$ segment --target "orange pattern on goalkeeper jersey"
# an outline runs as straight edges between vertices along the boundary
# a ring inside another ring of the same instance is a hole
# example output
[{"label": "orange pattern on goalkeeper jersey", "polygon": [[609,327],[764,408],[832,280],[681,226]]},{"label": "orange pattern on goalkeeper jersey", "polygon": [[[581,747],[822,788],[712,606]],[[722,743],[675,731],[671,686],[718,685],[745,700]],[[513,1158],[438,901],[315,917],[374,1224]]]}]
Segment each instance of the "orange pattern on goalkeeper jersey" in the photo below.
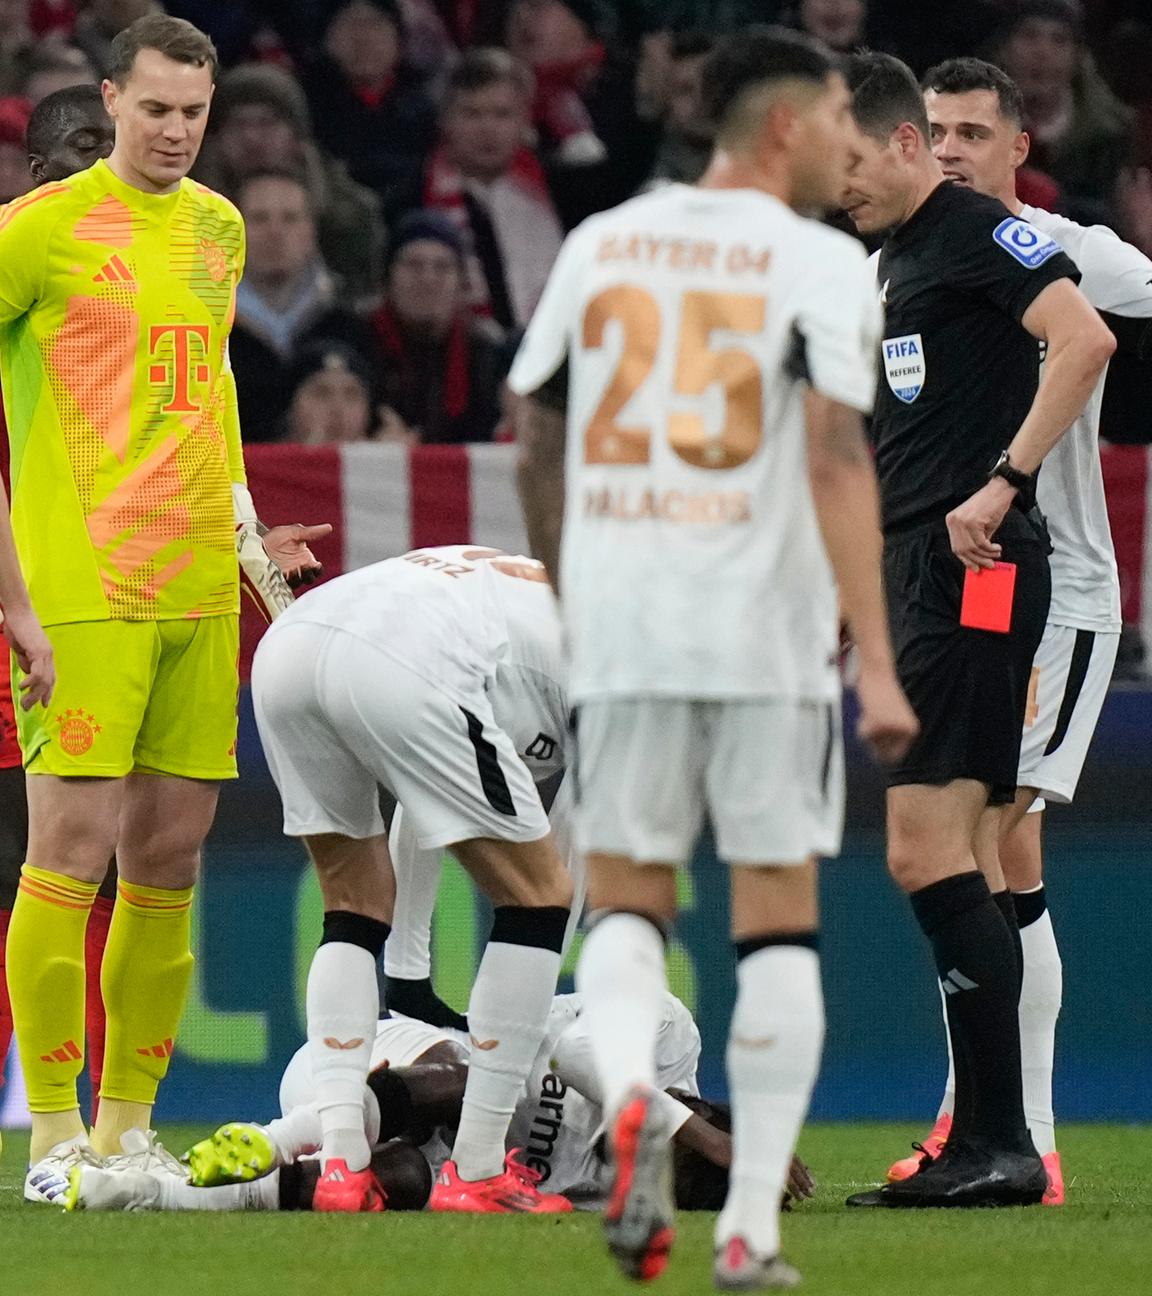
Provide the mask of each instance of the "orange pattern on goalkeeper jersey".
[{"label": "orange pattern on goalkeeper jersey", "polygon": [[231,482],[243,479],[233,382],[227,362],[227,338],[235,312],[235,289],[243,266],[243,225],[228,200],[186,180],[173,195],[148,195],[119,181],[103,162],[57,185],[47,186],[0,210],[0,362],[12,449],[13,525],[32,596],[44,623],[113,619],[148,620],[230,614],[239,610]]}]

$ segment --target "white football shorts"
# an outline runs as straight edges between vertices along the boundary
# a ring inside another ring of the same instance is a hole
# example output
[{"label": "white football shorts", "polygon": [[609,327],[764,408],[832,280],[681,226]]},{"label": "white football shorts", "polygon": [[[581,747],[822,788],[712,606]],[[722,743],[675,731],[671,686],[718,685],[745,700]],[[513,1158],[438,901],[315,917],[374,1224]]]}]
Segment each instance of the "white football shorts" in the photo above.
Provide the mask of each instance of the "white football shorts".
[{"label": "white football shorts", "polygon": [[[1111,679],[1119,645],[1119,633],[1084,630],[1048,623],[1033,663],[1020,757],[1018,786],[1037,788],[1039,802],[1071,803],[1094,734]],[[1043,804],[1033,804],[1033,810],[1043,809]]]},{"label": "white football shorts", "polygon": [[592,700],[578,707],[576,736],[575,821],[578,847],[585,852],[619,854],[639,863],[686,864],[707,814],[714,828],[718,857],[730,864],[797,865],[814,856],[835,856],[840,850],[844,811],[844,769],[840,705],[771,699],[721,701],[646,697]]},{"label": "white football shorts", "polygon": [[285,834],[295,836],[335,833],[360,839],[385,833],[377,785],[391,791],[410,819],[420,849],[440,848],[476,838],[531,842],[547,836],[550,826],[531,775],[508,736],[497,726],[480,678],[465,704],[367,642],[342,630],[301,621],[272,626],[260,644],[253,663],[252,692],[256,718],[268,764],[283,801]]}]

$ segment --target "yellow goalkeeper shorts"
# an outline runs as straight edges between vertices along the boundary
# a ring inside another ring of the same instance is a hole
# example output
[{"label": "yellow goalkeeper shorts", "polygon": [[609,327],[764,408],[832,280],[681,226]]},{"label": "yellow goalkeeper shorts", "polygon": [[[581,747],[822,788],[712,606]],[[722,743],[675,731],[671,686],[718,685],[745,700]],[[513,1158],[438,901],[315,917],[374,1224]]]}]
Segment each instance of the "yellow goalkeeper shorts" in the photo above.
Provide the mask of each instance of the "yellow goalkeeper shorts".
[{"label": "yellow goalkeeper shorts", "polygon": [[[28,773],[80,777],[122,777],[136,770],[211,781],[236,777],[239,617],[225,615],[198,619],[66,623],[45,628],[54,649],[57,685],[50,707],[16,708],[19,739]],[[22,676],[13,664],[14,687]]]}]

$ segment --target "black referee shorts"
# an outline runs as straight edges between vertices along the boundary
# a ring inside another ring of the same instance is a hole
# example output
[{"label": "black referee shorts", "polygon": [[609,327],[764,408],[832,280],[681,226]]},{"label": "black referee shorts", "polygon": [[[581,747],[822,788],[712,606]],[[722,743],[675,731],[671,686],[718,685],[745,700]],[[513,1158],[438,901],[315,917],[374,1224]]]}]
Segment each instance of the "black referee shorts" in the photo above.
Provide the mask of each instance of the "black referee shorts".
[{"label": "black referee shorts", "polygon": [[1049,540],[1021,511],[1012,508],[994,539],[1002,546],[1001,561],[1017,564],[1010,632],[1005,634],[961,627],[960,618],[965,569],[952,552],[943,519],[885,540],[884,575],[898,676],[921,725],[920,734],[902,763],[888,772],[889,785],[941,785],[956,779],[972,779],[990,786],[989,804],[1006,804],[1014,800],[1021,743],[1032,664],[1044,630],[1050,601]]}]

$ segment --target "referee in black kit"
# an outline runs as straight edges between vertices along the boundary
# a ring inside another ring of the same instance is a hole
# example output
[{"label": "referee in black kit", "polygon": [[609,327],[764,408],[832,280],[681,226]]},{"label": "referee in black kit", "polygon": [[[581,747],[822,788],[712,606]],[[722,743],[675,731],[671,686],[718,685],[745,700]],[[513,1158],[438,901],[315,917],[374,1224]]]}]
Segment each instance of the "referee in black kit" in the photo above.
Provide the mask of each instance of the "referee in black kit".
[{"label": "referee in black kit", "polygon": [[[1021,968],[1018,928],[995,852],[999,807],[1013,800],[1031,667],[1044,627],[1050,595],[1047,536],[1035,505],[1035,475],[1045,455],[1083,409],[1114,348],[1112,336],[1077,288],[1078,270],[1054,242],[992,199],[946,182],[932,153],[922,93],[910,69],[889,55],[863,54],[850,61],[849,76],[861,141],[844,206],[861,232],[890,232],[879,256],[877,282],[886,313],[874,434],[885,537],[885,577],[900,679],[921,723],[921,734],[900,766],[889,772],[887,862],[930,942],[946,1000],[957,1080],[954,1125],[944,1153],[909,1179],[851,1197],[849,1205],[898,1207],[1039,1204],[1046,1187],[1046,1171],[1028,1133],[1022,1104],[1018,1007]],[[1042,383],[1038,341],[1047,347]]]}]

